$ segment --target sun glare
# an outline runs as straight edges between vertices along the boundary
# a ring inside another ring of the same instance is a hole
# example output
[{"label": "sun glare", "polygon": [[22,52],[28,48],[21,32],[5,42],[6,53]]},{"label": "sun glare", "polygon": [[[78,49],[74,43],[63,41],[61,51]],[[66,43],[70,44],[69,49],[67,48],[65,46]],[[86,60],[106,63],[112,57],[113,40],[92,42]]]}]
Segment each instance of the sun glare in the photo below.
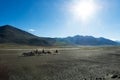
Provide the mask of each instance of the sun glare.
[{"label": "sun glare", "polygon": [[76,0],[76,2],[75,2],[71,5],[70,6],[70,10],[73,15],[75,18],[79,18],[83,21],[85,21],[93,15],[95,14],[93,13],[95,13],[97,9],[97,5],[94,0]]}]

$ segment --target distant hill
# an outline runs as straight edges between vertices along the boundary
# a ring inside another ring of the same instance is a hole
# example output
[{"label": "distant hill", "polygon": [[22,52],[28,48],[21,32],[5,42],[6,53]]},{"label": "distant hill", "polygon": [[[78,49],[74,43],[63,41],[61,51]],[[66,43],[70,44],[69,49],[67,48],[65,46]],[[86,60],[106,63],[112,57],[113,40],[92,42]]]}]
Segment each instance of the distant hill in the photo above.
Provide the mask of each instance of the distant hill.
[{"label": "distant hill", "polygon": [[18,44],[31,45],[35,45],[48,46],[52,45],[52,44],[55,40],[51,38],[46,38],[38,37],[34,35],[20,29],[14,27],[10,25],[3,25],[5,26],[1,26],[0,29],[0,43],[14,43]]},{"label": "distant hill", "polygon": [[20,44],[24,45],[28,45],[43,46],[52,46],[56,45],[60,46],[69,45],[117,45],[118,43],[108,39],[104,38],[100,37],[102,38],[97,38],[90,36],[83,36],[77,35],[72,37],[60,38],[53,38],[39,37],[29,33],[20,29],[14,27],[10,25],[3,25],[5,26],[0,26],[0,43],[6,43],[4,44],[9,43]]},{"label": "distant hill", "polygon": [[116,42],[120,43],[120,41],[117,40]]},{"label": "distant hill", "polygon": [[118,45],[118,43],[108,39],[102,37],[98,38],[96,38],[92,36],[84,36],[76,35],[76,36],[64,38],[58,38],[58,41],[64,42],[68,44],[75,45]]},{"label": "distant hill", "polygon": [[117,42],[120,46],[120,41],[116,40],[118,41],[114,41]]}]

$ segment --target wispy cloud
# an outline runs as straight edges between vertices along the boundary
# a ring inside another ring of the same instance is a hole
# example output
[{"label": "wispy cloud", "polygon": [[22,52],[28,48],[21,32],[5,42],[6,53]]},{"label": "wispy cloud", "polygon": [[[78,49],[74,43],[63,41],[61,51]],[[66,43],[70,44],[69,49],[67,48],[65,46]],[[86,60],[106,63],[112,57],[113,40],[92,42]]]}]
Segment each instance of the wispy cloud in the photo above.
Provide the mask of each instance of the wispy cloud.
[{"label": "wispy cloud", "polygon": [[36,31],[34,29],[29,29],[28,31],[32,32]]}]

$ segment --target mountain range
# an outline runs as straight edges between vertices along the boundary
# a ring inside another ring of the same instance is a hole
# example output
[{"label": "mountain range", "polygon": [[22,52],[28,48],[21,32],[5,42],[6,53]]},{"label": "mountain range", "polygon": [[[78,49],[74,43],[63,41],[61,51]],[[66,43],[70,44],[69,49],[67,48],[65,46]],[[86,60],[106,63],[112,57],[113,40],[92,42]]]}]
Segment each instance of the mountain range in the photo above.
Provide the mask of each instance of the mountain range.
[{"label": "mountain range", "polygon": [[92,36],[83,36],[77,35],[72,37],[60,38],[56,38],[40,37],[36,36],[23,30],[22,30],[10,25],[3,25],[5,26],[0,26],[0,43],[3,44],[11,43],[23,45],[27,45],[42,46],[54,46],[58,45],[56,46],[72,45],[95,45],[93,46],[100,45],[117,45],[120,44],[116,42],[102,37],[98,38],[96,38]]}]

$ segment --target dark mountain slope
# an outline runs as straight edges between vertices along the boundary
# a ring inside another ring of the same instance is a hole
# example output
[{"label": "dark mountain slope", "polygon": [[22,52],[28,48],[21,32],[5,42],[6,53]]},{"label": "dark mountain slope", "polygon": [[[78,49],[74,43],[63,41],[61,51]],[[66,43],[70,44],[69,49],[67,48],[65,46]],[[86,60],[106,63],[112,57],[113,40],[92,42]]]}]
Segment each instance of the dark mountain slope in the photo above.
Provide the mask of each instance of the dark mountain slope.
[{"label": "dark mountain slope", "polygon": [[33,45],[37,45],[48,46],[53,44],[50,42],[53,42],[56,40],[49,38],[41,38],[31,34],[27,32],[14,27],[9,25],[3,25],[5,26],[1,26],[0,29],[0,43],[14,43],[18,44]]}]

